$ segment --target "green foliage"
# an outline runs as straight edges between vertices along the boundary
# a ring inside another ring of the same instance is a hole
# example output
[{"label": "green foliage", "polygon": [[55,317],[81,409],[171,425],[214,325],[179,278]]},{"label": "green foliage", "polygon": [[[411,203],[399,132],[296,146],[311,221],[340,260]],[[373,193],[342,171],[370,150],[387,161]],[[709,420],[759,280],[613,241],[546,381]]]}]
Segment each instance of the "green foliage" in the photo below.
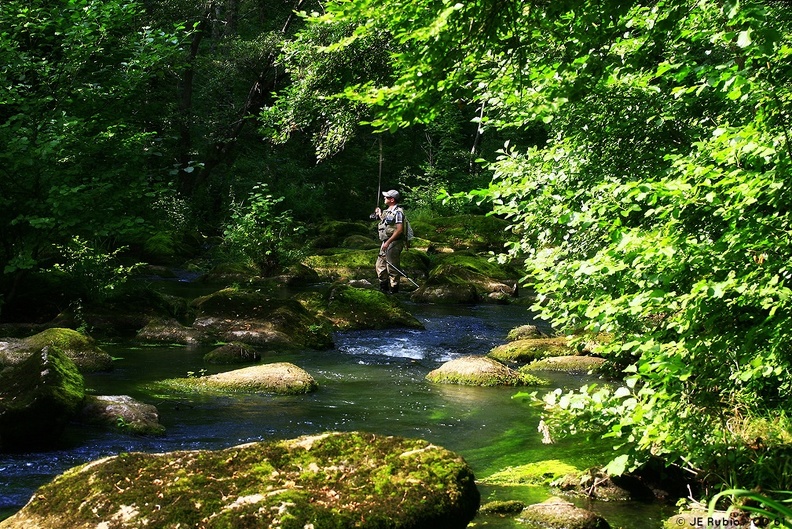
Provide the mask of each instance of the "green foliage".
[{"label": "green foliage", "polygon": [[255,265],[265,273],[277,272],[285,266],[299,262],[303,256],[304,250],[295,244],[296,238],[302,231],[302,227],[295,223],[289,211],[277,212],[277,206],[283,199],[274,197],[268,193],[268,188],[264,183],[254,187],[245,201],[233,204],[230,218],[224,230],[221,251],[226,259],[239,261]]},{"label": "green foliage", "polygon": [[[788,528],[792,527],[792,508],[790,507],[792,492],[783,491],[779,494],[787,499],[776,499],[766,494],[744,489],[730,489],[721,492],[712,498],[709,505],[709,516],[711,517],[719,501],[729,496],[733,500],[739,500],[746,503],[736,505],[738,509],[750,512],[757,518],[762,518],[775,526]],[[730,512],[735,506],[734,505],[729,507]],[[748,502],[756,502],[758,506],[754,504]]]},{"label": "green foliage", "polygon": [[583,330],[611,335],[596,351],[607,358],[612,371],[626,374],[627,387],[588,387],[577,393],[548,396],[548,405],[566,419],[556,423],[567,430],[584,429],[609,436],[620,451],[610,470],[617,472],[634,467],[653,454],[726,482],[746,475],[759,457],[747,441],[728,427],[734,417],[760,417],[786,410],[792,375],[789,268],[791,218],[788,211],[791,158],[789,115],[792,96],[790,9],[786,4],[731,0],[724,2],[562,1],[542,4],[480,0],[463,4],[393,1],[373,3],[362,1],[331,4],[321,22],[356,23],[353,35],[328,49],[340,48],[385,29],[399,45],[390,81],[370,80],[346,88],[349,99],[372,105],[374,126],[392,130],[436,118],[448,99],[476,100],[482,109],[477,120],[485,130],[497,129],[514,137],[489,165],[493,178],[489,187],[465,195],[509,220],[518,240],[509,243],[509,257],[524,263],[527,283],[540,294],[536,309],[557,328],[571,332]]},{"label": "green foliage", "polygon": [[0,224],[4,226],[0,258],[0,288],[6,290],[18,273],[38,268],[54,245],[65,245],[74,237],[130,240],[140,236],[150,209],[144,199],[158,187],[157,171],[161,156],[156,109],[145,113],[127,111],[155,98],[156,84],[178,60],[180,26],[162,29],[148,23],[140,4],[133,2],[82,0],[32,1],[8,0],[0,11],[0,63],[0,143],[4,146],[0,153]]},{"label": "green foliage", "polygon": [[62,258],[52,266],[50,271],[64,275],[70,287],[73,291],[73,298],[90,302],[101,302],[115,294],[126,282],[131,274],[139,265],[127,266],[120,264],[118,254],[126,249],[122,248],[108,251],[75,235],[68,245],[56,247]]}]

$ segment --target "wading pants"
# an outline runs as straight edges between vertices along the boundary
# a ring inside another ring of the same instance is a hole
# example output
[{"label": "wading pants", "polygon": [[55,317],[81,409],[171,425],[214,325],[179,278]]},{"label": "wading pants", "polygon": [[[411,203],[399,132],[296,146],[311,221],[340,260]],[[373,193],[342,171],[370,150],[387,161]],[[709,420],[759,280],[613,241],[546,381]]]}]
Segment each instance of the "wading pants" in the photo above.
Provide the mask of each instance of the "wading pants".
[{"label": "wading pants", "polygon": [[400,256],[404,246],[404,242],[400,239],[390,244],[384,255],[380,253],[375,265],[375,270],[380,283],[380,286],[383,290],[388,289],[393,292],[398,292],[400,280],[400,275],[392,266],[388,266],[388,262],[401,269],[400,260]]}]

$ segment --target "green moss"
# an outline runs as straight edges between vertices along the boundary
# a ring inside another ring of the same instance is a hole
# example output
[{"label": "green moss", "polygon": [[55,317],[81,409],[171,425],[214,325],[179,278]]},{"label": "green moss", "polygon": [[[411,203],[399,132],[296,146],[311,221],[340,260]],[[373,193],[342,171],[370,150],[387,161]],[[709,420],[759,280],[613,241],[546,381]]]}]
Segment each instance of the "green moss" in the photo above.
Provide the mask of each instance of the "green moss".
[{"label": "green moss", "polygon": [[515,515],[522,511],[526,505],[524,502],[516,500],[501,500],[499,501],[492,501],[482,505],[479,511],[479,514],[486,515],[492,514],[501,515]]},{"label": "green moss", "polygon": [[541,485],[546,486],[559,479],[570,474],[582,474],[583,470],[577,468],[560,460],[552,459],[527,464],[514,467],[509,467],[503,470],[499,471],[484,479],[480,480],[482,483],[512,486],[515,485]]},{"label": "green moss", "polygon": [[258,361],[261,357],[260,353],[251,346],[240,342],[234,342],[220,346],[203,356],[205,362],[212,364],[238,364],[249,363]]},{"label": "green moss", "polygon": [[322,278],[334,280],[344,278],[364,277],[368,275],[374,277],[374,265],[377,257],[378,249],[358,250],[336,249],[307,257],[302,263],[315,270]]},{"label": "green moss", "polygon": [[507,229],[509,222],[491,216],[469,215],[459,215],[455,216],[434,218],[427,221],[414,222],[413,229],[419,235],[434,242],[446,244],[454,248],[460,249],[465,248],[479,251],[494,250],[501,250],[506,242],[512,238]]},{"label": "green moss", "polygon": [[605,361],[601,358],[586,356],[571,355],[560,357],[549,357],[538,360],[520,368],[520,373],[529,373],[537,371],[550,371],[574,373],[585,373],[592,372],[596,373],[602,366]]},{"label": "green moss", "polygon": [[541,338],[546,338],[545,334],[535,325],[522,325],[510,330],[507,336],[507,341],[514,341],[526,339]]},{"label": "green moss", "polygon": [[[341,528],[358,526],[363,517],[367,527],[464,527],[474,516],[479,504],[479,496],[470,470],[461,458],[428,442],[352,432],[291,441],[251,444],[214,452],[175,452],[167,454],[124,454],[69,471],[43,487],[23,511],[44,517],[58,516],[58,527],[72,527],[112,519],[123,505],[134,507],[134,514],[125,522],[124,527],[152,527],[201,526],[210,517],[212,527],[304,527]],[[393,501],[381,498],[380,493],[392,497]]]},{"label": "green moss", "polygon": [[318,384],[307,372],[292,364],[284,362],[276,362],[232,371],[215,375],[168,379],[147,385],[149,389],[158,392],[170,392],[193,393],[207,395],[215,395],[249,393],[259,393],[283,395],[296,395],[308,393],[318,389]]},{"label": "green moss", "polygon": [[567,345],[567,341],[565,337],[556,337],[554,338],[535,338],[523,339],[512,341],[494,348],[488,353],[488,356],[497,360],[505,362],[520,363],[526,363],[547,357],[572,355],[576,352]]},{"label": "green moss", "polygon": [[46,346],[54,346],[65,354],[84,372],[106,371],[112,368],[112,358],[96,344],[94,340],[77,331],[66,328],[50,328],[22,340],[26,353],[38,352]]},{"label": "green moss", "polygon": [[[233,289],[228,288],[193,300],[193,305],[199,312],[198,319],[209,318],[215,326],[208,325],[205,331],[219,339],[236,339],[255,342],[256,344],[267,345],[267,338],[281,347],[295,346],[325,349],[332,346],[332,330],[329,322],[309,312],[297,300],[276,298],[255,290]],[[235,325],[227,322],[250,322],[251,334],[260,333],[256,338],[235,338],[233,333],[229,336],[226,331],[235,331]]]},{"label": "green moss", "polygon": [[74,362],[56,346],[46,346],[39,352],[31,355],[23,363],[0,371],[0,448],[10,450],[53,445],[67,422],[76,416],[85,396],[83,378]]},{"label": "green moss", "polygon": [[314,299],[310,306],[320,314],[330,320],[336,329],[346,330],[351,329],[378,329],[398,327],[404,327],[422,329],[424,325],[405,310],[399,301],[377,290],[356,288],[341,284],[332,286],[321,300]]},{"label": "green moss", "polygon": [[466,253],[452,253],[448,254],[442,254],[435,257],[435,265],[443,267],[456,267],[474,272],[490,278],[503,280],[514,279],[519,276],[514,271],[498,264],[492,261],[487,257]]}]

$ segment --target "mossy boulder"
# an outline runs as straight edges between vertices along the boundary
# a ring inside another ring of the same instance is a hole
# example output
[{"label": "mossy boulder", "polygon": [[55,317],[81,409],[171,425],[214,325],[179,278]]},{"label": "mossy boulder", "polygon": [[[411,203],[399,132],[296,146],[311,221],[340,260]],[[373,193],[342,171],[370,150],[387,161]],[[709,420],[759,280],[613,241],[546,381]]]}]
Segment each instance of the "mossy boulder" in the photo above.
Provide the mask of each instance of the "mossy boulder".
[{"label": "mossy boulder", "polygon": [[551,338],[531,338],[515,340],[495,347],[488,354],[489,357],[502,362],[524,364],[547,357],[572,355],[576,352],[567,345],[567,341],[565,337],[555,337]]},{"label": "mossy boulder", "polygon": [[605,363],[604,359],[598,357],[573,355],[569,356],[549,357],[541,359],[524,366],[518,370],[522,373],[529,373],[545,371],[550,371],[572,373],[595,373],[599,371]]},{"label": "mossy boulder", "polygon": [[345,238],[341,241],[340,246],[342,248],[357,250],[366,250],[379,249],[381,242],[371,235],[352,235]]},{"label": "mossy boulder", "polygon": [[127,395],[103,396],[95,396],[87,395],[80,412],[80,419],[83,423],[103,426],[113,430],[136,435],[161,435],[165,433],[165,428],[159,422],[159,413],[155,406],[138,401]]},{"label": "mossy boulder", "polygon": [[150,319],[155,317],[190,318],[191,316],[186,300],[180,297],[163,294],[145,286],[140,286],[143,282],[130,284],[116,295],[100,304],[87,306],[79,313],[67,311],[59,315],[58,320],[63,322],[60,327],[76,328],[84,324],[90,328],[93,335],[112,339],[133,337],[138,330],[145,326]]},{"label": "mossy boulder", "polygon": [[85,464],[68,471],[41,487],[23,509],[0,524],[1,529],[84,529],[100,527],[148,528],[155,527],[251,528],[324,528],[328,527],[464,529],[475,515],[481,499],[471,470],[461,456],[425,441],[356,432],[325,434],[285,441],[247,444],[216,451],[182,451],[160,454],[126,453]]},{"label": "mossy boulder", "polygon": [[207,376],[168,379],[154,384],[156,387],[179,391],[203,393],[254,393],[277,394],[302,394],[314,391],[319,387],[314,378],[304,370],[293,364],[286,362],[263,364]]},{"label": "mossy boulder", "polygon": [[0,451],[10,451],[46,448],[54,445],[68,422],[76,416],[85,396],[83,378],[75,364],[64,351],[55,345],[46,345],[37,352],[30,355],[21,363],[0,371]]},{"label": "mossy boulder", "polygon": [[52,346],[68,356],[83,373],[106,371],[112,370],[112,357],[100,348],[93,339],[77,331],[66,328],[50,328],[29,337],[21,339],[11,339],[0,343],[0,366],[16,365],[24,361],[33,354],[41,351],[44,347]]},{"label": "mossy boulder", "polygon": [[324,349],[332,347],[332,328],[328,321],[310,313],[296,300],[275,298],[257,291],[228,288],[194,300],[193,304],[198,314],[192,327],[202,332],[207,339],[231,342],[236,341],[269,348],[281,348],[286,347]]},{"label": "mossy boulder", "polygon": [[419,329],[423,329],[424,325],[405,309],[398,299],[384,294],[378,290],[367,288],[359,288],[339,283],[335,283],[323,295],[305,296],[300,298],[306,307],[332,322],[334,328],[339,330],[364,329],[378,329],[404,327]]},{"label": "mossy boulder", "polygon": [[299,287],[308,285],[319,282],[321,279],[318,273],[314,270],[300,263],[287,266],[281,274],[273,278],[278,284],[289,287]]},{"label": "mossy boulder", "polygon": [[427,380],[434,383],[454,384],[480,386],[506,386],[543,385],[543,381],[531,376],[527,377],[495,360],[479,356],[466,356],[446,362],[426,375]]},{"label": "mossy boulder", "polygon": [[476,303],[484,301],[502,301],[510,299],[517,294],[517,277],[483,257],[466,254],[443,256],[430,271],[424,284],[411,295],[412,301],[435,303]]},{"label": "mossy boulder", "polygon": [[171,344],[180,344],[187,345],[196,344],[202,341],[202,333],[190,327],[185,326],[175,319],[171,318],[163,318],[157,317],[149,320],[145,327],[139,330],[135,337],[135,341],[146,343]]},{"label": "mossy boulder", "polygon": [[607,521],[595,513],[591,511],[577,507],[572,503],[556,497],[552,497],[542,503],[530,505],[519,514],[519,521],[537,527],[553,529],[609,529],[610,526]]},{"label": "mossy boulder", "polygon": [[250,263],[240,262],[221,262],[216,264],[208,271],[199,277],[199,282],[215,285],[228,285],[234,283],[248,283],[260,279],[262,272],[258,267]]},{"label": "mossy boulder", "polygon": [[212,350],[203,357],[204,361],[211,364],[221,364],[225,365],[258,362],[261,358],[261,354],[252,346],[239,342],[234,342],[225,344]]},{"label": "mossy boulder", "polygon": [[541,338],[546,338],[548,335],[536,325],[526,324],[514,328],[509,331],[506,338],[509,342],[519,340]]}]

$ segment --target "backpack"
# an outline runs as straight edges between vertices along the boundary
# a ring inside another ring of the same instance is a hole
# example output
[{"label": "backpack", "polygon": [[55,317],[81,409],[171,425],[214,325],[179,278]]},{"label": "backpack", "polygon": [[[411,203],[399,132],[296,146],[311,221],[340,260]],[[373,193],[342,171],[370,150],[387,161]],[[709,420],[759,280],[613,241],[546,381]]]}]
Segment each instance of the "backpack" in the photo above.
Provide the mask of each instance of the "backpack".
[{"label": "backpack", "polygon": [[405,249],[409,249],[411,241],[414,237],[413,230],[409,221],[405,215],[404,219],[405,227]]}]

